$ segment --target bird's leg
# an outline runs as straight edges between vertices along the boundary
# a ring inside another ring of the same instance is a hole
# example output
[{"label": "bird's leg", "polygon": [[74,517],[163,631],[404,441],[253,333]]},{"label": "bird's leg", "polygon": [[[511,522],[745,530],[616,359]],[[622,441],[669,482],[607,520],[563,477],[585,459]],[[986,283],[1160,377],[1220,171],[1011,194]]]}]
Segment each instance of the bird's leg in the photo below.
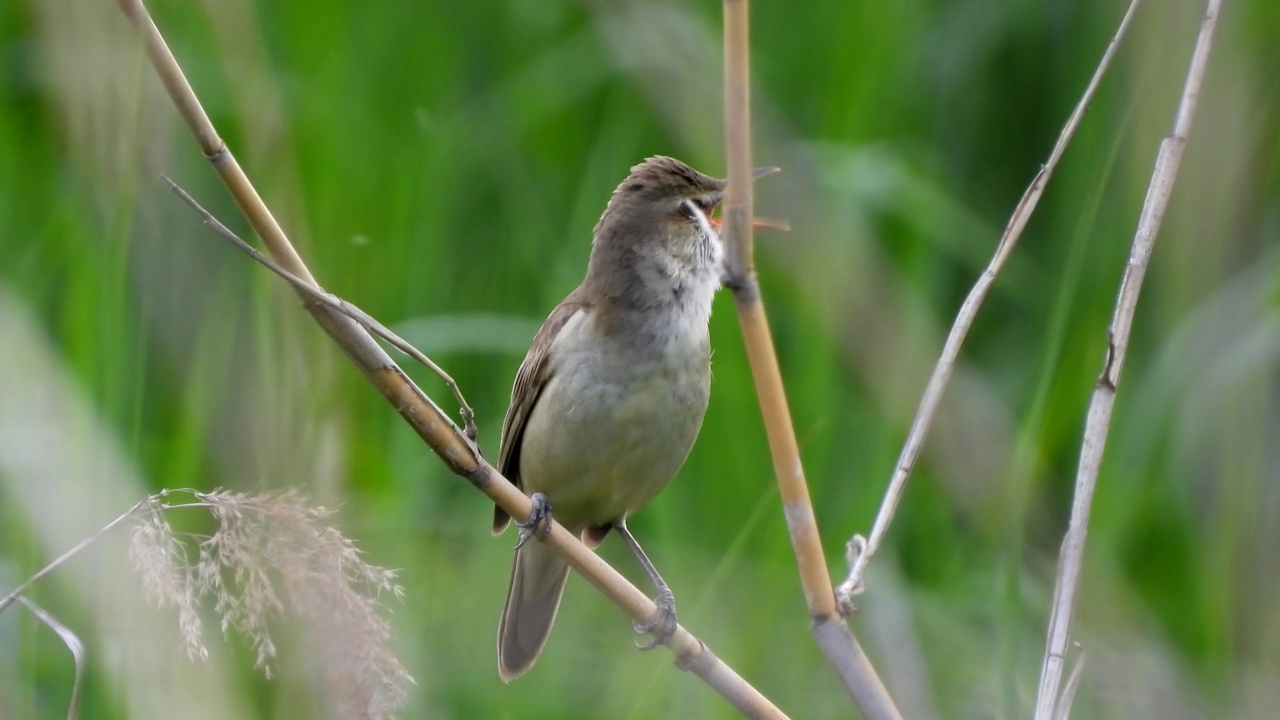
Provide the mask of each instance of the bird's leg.
[{"label": "bird's leg", "polygon": [[673,594],[639,544],[626,527],[624,522],[614,523],[614,528],[633,553],[656,587],[657,594],[653,601],[657,607],[653,616],[645,621],[637,621],[632,625],[637,635],[652,634],[653,638],[645,643],[636,643],[641,650],[650,650],[665,642],[675,631],[677,624],[676,608]]},{"label": "bird's leg", "polygon": [[536,492],[531,496],[532,508],[526,521],[517,521],[518,535],[518,542],[514,549],[518,550],[532,538],[543,540],[549,535],[552,525],[552,508],[544,494]]}]

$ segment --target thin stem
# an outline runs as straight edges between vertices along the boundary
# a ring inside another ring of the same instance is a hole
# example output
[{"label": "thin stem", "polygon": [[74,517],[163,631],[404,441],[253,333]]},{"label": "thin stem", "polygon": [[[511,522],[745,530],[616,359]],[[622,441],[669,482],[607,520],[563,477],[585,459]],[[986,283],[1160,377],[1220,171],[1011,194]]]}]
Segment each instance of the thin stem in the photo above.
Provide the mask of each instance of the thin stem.
[{"label": "thin stem", "polygon": [[55,559],[29,578],[0,600],[0,614],[4,611],[36,583],[73,558],[101,538],[131,520],[141,515],[143,508],[156,500],[158,494],[145,498],[93,534],[71,548]]},{"label": "thin stem", "polygon": [[321,304],[354,320],[367,330],[429,369],[444,382],[459,405],[467,437],[474,441],[479,433],[474,421],[475,415],[454,379],[431,359],[375,319],[350,302],[315,287],[286,270],[269,257],[258,251],[231,231],[203,207],[188,193],[168,177],[163,177],[174,193],[200,215],[205,225],[218,235],[259,263],[290,283],[298,292],[305,295],[314,302]]},{"label": "thin stem", "polygon": [[1059,689],[1068,647],[1093,497],[1109,429],[1118,384],[1127,352],[1130,333],[1142,284],[1154,247],[1155,240],[1170,199],[1195,112],[1222,0],[1209,0],[1192,56],[1172,131],[1161,143],[1138,224],[1125,274],[1122,280],[1108,337],[1108,346],[1103,369],[1093,391],[1084,431],[1071,518],[1061,550],[1035,714],[1036,720],[1054,720],[1057,706],[1069,701]]},{"label": "thin stem", "polygon": [[24,596],[18,596],[18,601],[24,606],[42,623],[57,635],[72,654],[75,670],[72,687],[69,698],[67,716],[68,720],[74,720],[78,718],[81,701],[81,692],[84,674],[84,647],[78,636],[43,608]]},{"label": "thin stem", "polygon": [[848,545],[851,560],[849,575],[836,591],[841,610],[846,614],[853,612],[855,596],[862,591],[862,582],[866,567],[881,545],[904,493],[906,484],[915,466],[952,374],[961,347],[989,290],[1019,240],[1051,177],[1083,117],[1139,4],[1139,0],[1132,0],[1081,97],[1063,128],[1048,159],[1033,178],[1013,212],[989,265],[980,276],[963,303],[949,334],[925,390],[868,540],[855,535]]},{"label": "thin stem", "polygon": [[160,503],[165,498],[174,493],[188,493],[198,497],[204,497],[199,491],[185,488],[172,488],[162,490],[141,500],[125,512],[55,559],[29,578],[0,600],[0,614],[16,601],[17,601],[36,583],[73,558],[98,540],[132,520],[141,517],[159,503],[165,510],[205,507],[212,507],[211,503],[203,502],[185,503],[173,505]]}]

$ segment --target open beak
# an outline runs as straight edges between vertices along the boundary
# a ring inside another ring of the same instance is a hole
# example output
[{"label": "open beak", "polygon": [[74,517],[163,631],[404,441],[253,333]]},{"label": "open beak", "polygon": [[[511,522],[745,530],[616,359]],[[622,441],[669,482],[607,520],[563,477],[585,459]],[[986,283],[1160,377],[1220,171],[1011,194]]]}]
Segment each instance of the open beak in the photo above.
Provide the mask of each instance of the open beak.
[{"label": "open beak", "polygon": [[[772,230],[785,232],[789,232],[791,228],[790,224],[785,221],[768,218],[756,217],[752,219],[752,228],[758,230]],[[722,229],[724,222],[723,218],[719,217],[709,219],[710,225],[719,233]]]},{"label": "open beak", "polygon": [[[790,231],[790,226],[788,222],[765,218],[752,218],[752,225],[753,229]],[[770,166],[756,168],[752,170],[751,176],[753,181],[782,171],[777,167]],[[719,233],[724,222],[722,217],[709,218],[710,225]]]}]

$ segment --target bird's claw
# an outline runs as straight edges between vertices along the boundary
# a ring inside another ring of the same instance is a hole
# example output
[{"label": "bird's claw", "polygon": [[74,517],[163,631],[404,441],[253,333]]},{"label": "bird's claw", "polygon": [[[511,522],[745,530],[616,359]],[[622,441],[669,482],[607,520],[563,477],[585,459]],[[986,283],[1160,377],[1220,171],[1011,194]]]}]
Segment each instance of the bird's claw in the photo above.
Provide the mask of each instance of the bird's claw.
[{"label": "bird's claw", "polygon": [[654,601],[656,609],[653,615],[646,621],[634,621],[633,626],[634,632],[638,635],[652,634],[652,638],[645,643],[636,642],[637,647],[641,650],[650,650],[664,643],[675,631],[677,627],[677,617],[673,593],[666,587],[662,587]]},{"label": "bird's claw", "polygon": [[518,534],[518,542],[515,548],[517,550],[524,546],[532,537],[542,541],[550,534],[552,523],[552,509],[545,495],[541,493],[535,493],[531,496],[532,508],[527,520],[517,522]]}]

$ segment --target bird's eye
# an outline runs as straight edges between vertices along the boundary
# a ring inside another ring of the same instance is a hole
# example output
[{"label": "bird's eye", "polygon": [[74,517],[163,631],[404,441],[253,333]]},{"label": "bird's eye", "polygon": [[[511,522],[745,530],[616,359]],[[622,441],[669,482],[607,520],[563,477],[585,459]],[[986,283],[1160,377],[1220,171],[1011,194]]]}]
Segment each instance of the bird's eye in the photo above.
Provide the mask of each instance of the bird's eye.
[{"label": "bird's eye", "polygon": [[691,220],[696,220],[695,206],[706,219],[710,220],[713,212],[719,203],[715,201],[707,198],[690,198],[681,202],[678,209],[681,214]]},{"label": "bird's eye", "polygon": [[[679,203],[678,210],[680,214],[688,219],[696,222],[698,210],[702,210],[702,206],[700,202],[696,200],[684,200]],[[702,213],[706,214],[705,209]]]}]

